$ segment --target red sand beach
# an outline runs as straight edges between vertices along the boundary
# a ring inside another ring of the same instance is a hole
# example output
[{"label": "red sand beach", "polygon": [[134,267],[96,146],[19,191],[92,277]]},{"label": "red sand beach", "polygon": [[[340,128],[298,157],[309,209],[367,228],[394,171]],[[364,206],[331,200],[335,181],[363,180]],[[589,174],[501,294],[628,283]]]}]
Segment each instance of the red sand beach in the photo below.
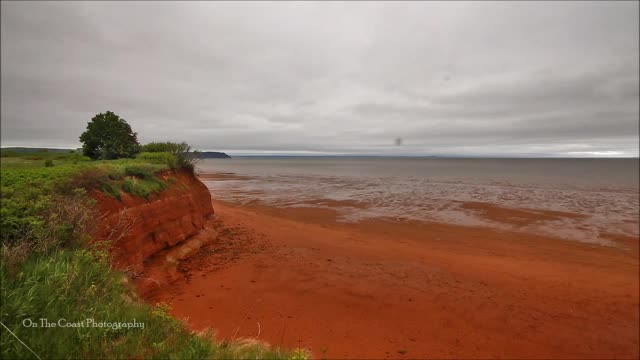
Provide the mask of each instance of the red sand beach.
[{"label": "red sand beach", "polygon": [[[185,277],[150,294],[149,301],[170,303],[175,316],[182,318],[195,330],[214,329],[218,338],[230,339],[244,337],[256,338],[277,346],[309,348],[315,357],[346,358],[637,358],[639,354],[638,238],[614,236],[620,247],[606,247],[533,235],[435,223],[386,221],[375,219],[354,223],[340,223],[331,209],[270,207],[253,204],[240,205],[214,200],[213,205],[217,215],[212,224],[219,236],[178,265]],[[555,213],[512,210],[472,203],[468,205],[497,221],[531,222],[540,217],[554,217]]]}]

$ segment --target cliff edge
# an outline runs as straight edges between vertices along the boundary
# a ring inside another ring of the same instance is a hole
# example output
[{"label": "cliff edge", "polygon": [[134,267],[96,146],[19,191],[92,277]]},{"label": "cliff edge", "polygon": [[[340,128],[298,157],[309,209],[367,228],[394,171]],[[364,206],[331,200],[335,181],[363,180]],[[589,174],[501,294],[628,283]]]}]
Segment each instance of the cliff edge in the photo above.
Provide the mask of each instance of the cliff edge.
[{"label": "cliff edge", "polygon": [[205,223],[214,213],[211,201],[211,195],[207,187],[195,177],[186,171],[165,171],[157,175],[171,185],[160,193],[152,194],[146,199],[121,192],[120,200],[96,191],[93,195],[101,217],[97,220],[97,239],[111,241],[110,250],[114,265],[134,276],[142,272],[146,261],[163,250],[171,248],[200,233],[205,227]]}]

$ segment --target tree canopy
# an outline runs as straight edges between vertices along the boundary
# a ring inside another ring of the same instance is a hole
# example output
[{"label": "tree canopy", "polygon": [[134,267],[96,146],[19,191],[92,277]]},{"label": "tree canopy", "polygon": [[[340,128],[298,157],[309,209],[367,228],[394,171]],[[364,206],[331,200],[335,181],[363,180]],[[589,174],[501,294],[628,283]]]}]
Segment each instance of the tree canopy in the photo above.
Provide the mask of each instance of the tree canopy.
[{"label": "tree canopy", "polygon": [[80,140],[83,144],[82,150],[84,155],[92,159],[112,159],[134,157],[140,150],[140,145],[137,139],[137,133],[133,132],[130,125],[122,118],[110,111],[95,115],[87,125],[87,130],[80,136]]}]

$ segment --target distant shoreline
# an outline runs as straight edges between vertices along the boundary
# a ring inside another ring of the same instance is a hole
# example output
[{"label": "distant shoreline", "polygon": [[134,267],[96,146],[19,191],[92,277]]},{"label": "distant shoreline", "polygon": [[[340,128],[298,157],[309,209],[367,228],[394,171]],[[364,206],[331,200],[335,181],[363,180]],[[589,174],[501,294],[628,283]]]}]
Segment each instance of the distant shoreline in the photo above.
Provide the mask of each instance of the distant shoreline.
[{"label": "distant shoreline", "polygon": [[[471,156],[467,155],[463,156],[459,155],[389,155],[379,154],[357,155],[344,154],[340,155],[306,155],[302,154],[294,155],[278,155],[272,154],[250,155],[235,155],[217,151],[200,151],[200,157],[204,159],[213,158],[232,158],[236,159],[247,158],[355,158],[362,159],[373,158],[377,159],[384,158],[392,159],[396,158],[403,159],[543,159],[547,160],[552,159],[632,159],[640,160],[639,156],[541,156]],[[16,147],[11,146],[7,147],[0,147],[1,151],[15,151],[19,153],[29,153],[43,151],[62,153],[73,151],[81,151],[81,148],[74,148],[30,147]]]},{"label": "distant shoreline", "polygon": [[[12,151],[19,154],[26,154],[42,152],[59,153],[81,152],[83,150],[80,148],[73,149],[69,148],[50,148],[42,147],[44,148],[36,147],[3,147],[0,149],[4,152]],[[232,157],[223,152],[209,151],[202,151],[198,153],[200,158],[230,158]]]}]

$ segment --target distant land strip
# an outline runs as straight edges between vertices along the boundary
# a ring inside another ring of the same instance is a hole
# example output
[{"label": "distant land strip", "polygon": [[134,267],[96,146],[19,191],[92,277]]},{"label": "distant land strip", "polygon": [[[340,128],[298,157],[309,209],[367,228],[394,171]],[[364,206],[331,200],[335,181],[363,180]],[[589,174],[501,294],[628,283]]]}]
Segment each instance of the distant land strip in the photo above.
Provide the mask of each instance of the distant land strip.
[{"label": "distant land strip", "polygon": [[[0,149],[2,152],[29,153],[37,153],[45,151],[51,153],[68,153],[73,151],[77,151],[81,152],[83,150],[81,148],[75,149],[46,148],[18,147],[4,147]],[[223,152],[203,151],[198,153],[199,158],[230,158],[232,157]]]}]

